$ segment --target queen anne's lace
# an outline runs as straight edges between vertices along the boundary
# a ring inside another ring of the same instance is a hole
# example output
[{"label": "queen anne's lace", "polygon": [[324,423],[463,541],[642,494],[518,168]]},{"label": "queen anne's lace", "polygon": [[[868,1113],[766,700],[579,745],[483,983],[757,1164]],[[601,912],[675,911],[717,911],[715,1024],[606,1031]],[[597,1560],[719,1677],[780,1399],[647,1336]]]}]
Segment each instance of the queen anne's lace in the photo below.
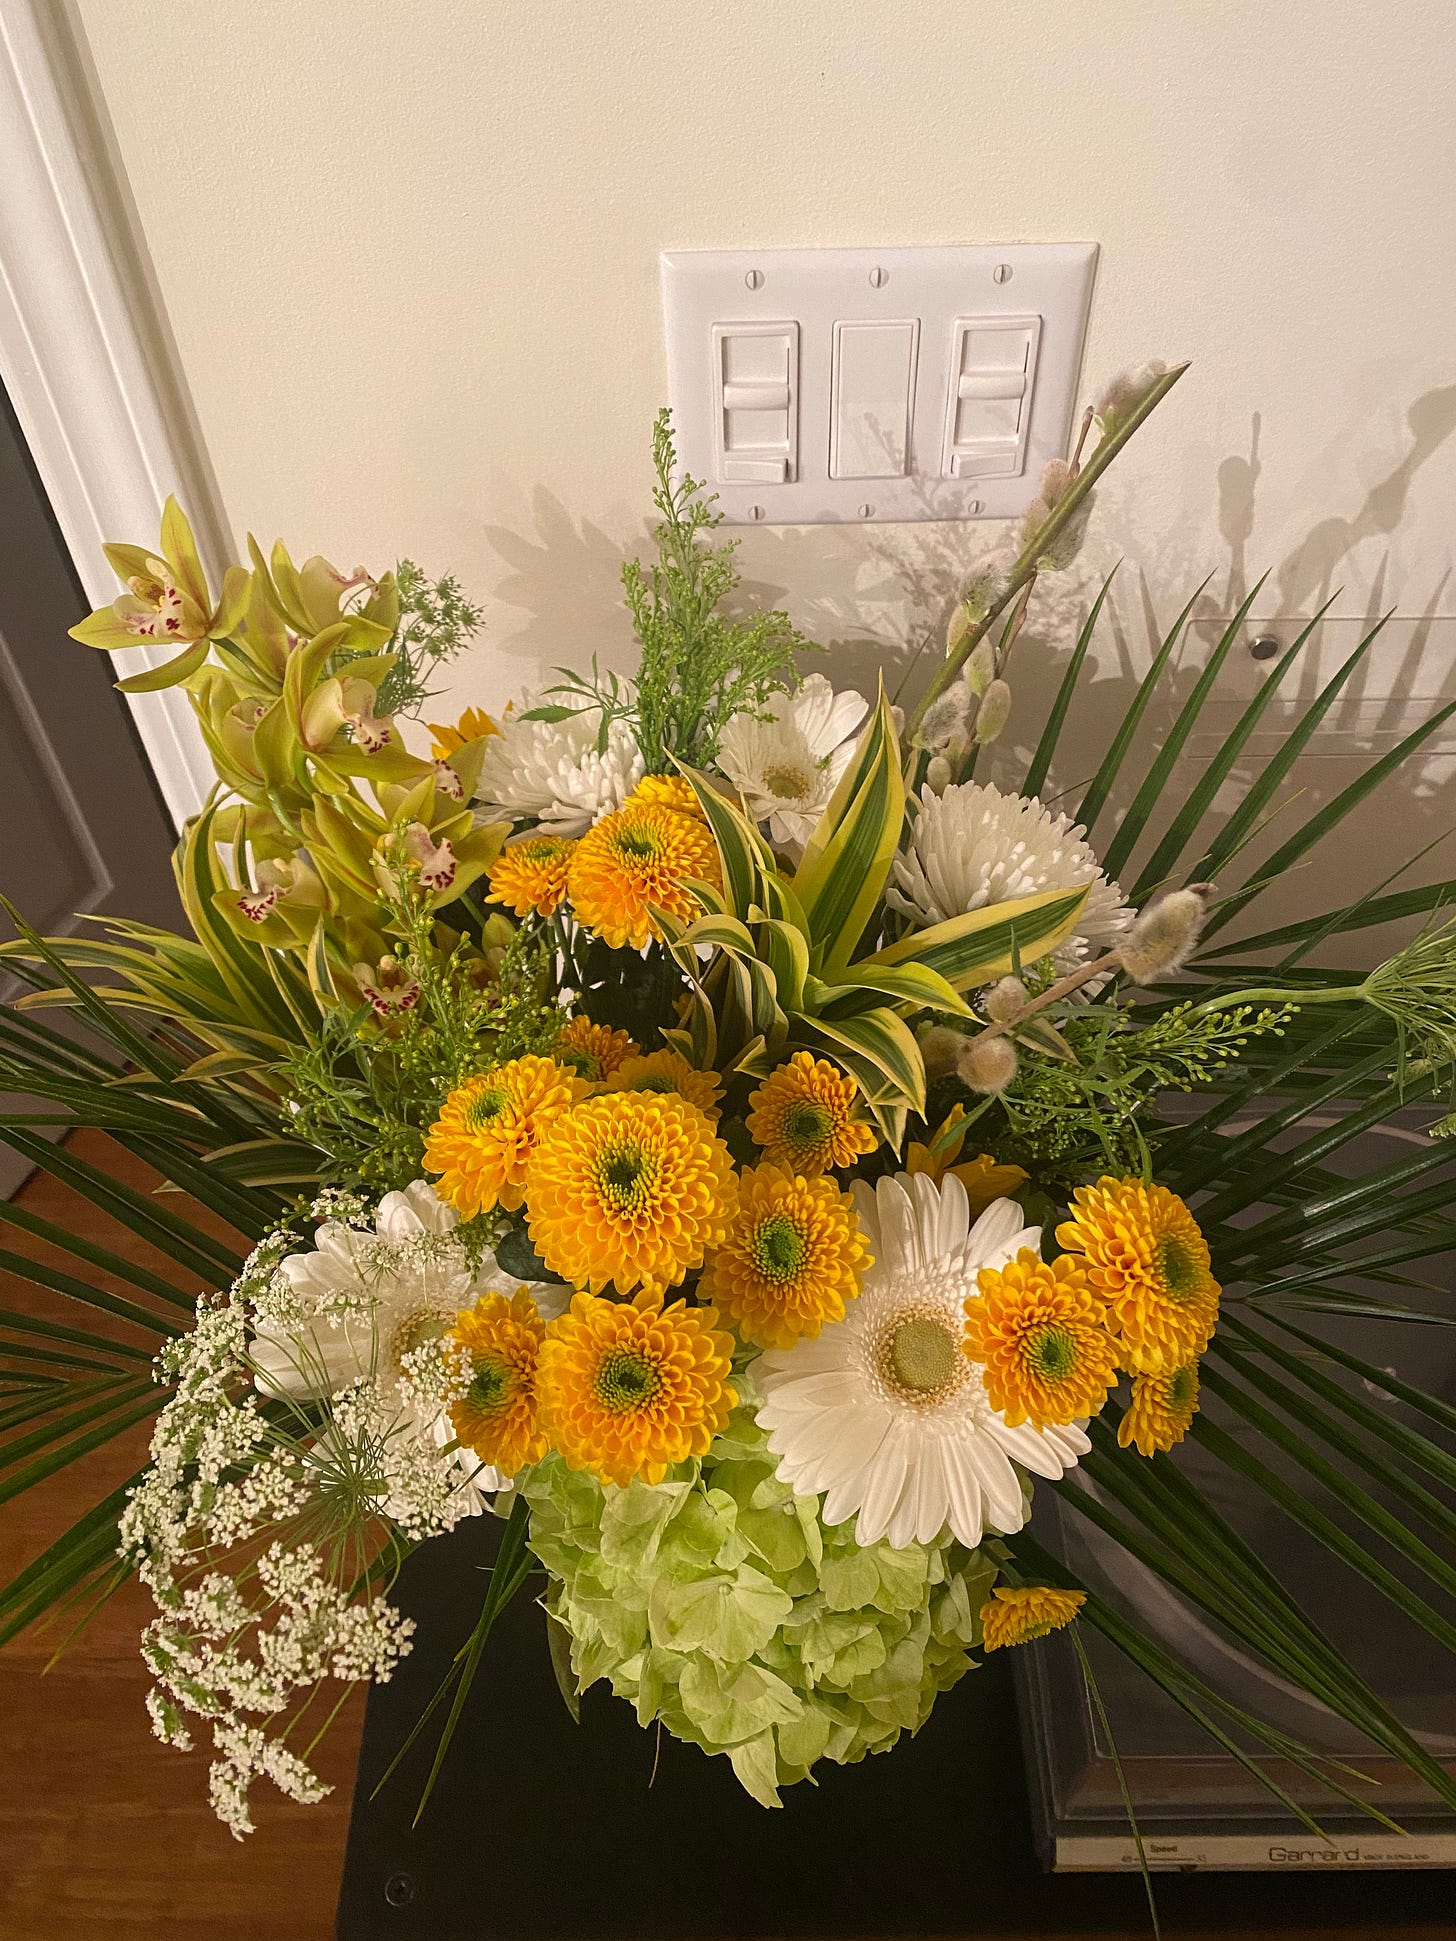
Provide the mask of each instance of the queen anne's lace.
[{"label": "queen anne's lace", "polygon": [[415,1541],[439,1534],[482,1507],[498,1479],[457,1443],[447,1411],[469,1381],[469,1366],[445,1338],[444,1327],[487,1288],[520,1285],[460,1240],[454,1214],[421,1182],[372,1211],[350,1195],[328,1195],[312,1208],[321,1223],[310,1250],[291,1229],[274,1233],[255,1250],[230,1290],[200,1299],[194,1330],[166,1345],[156,1374],[175,1391],[156,1423],[149,1466],[121,1518],[121,1548],[155,1596],[159,1613],[143,1633],[142,1655],[157,1684],[146,1701],[156,1737],[185,1751],[193,1745],[189,1718],[205,1721],[212,1736],[211,1799],[217,1812],[238,1838],[251,1830],[250,1787],[263,1776],[294,1800],[316,1800],[327,1790],[287,1739],[301,1705],[322,1681],[385,1681],[408,1648],[412,1627],[382,1595],[358,1588],[360,1554],[377,1555],[386,1523]]}]

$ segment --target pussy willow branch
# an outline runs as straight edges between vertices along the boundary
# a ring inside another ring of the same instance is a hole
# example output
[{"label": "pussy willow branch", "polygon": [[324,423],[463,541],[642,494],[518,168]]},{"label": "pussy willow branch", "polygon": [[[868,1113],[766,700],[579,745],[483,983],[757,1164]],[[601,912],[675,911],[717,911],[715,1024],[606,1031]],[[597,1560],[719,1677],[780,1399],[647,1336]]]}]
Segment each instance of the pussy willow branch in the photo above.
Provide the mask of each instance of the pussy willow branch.
[{"label": "pussy willow branch", "polygon": [[971,1039],[972,1043],[1012,1033],[1023,1027],[1028,1020],[1072,994],[1084,985],[1099,977],[1114,973],[1122,968],[1120,952],[1114,949],[1100,958],[1092,960],[1062,978],[1038,996],[1031,998],[1012,1018],[990,1022]]},{"label": "pussy willow branch", "polygon": [[906,720],[904,740],[908,743],[931,705],[958,676],[975,647],[1036,571],[1036,562],[1073,518],[1097,480],[1187,369],[1186,362],[1164,373],[1122,425],[1100,443],[1043,525],[1038,529],[1013,565],[1005,592],[972,627],[936,671],[921,698]]}]

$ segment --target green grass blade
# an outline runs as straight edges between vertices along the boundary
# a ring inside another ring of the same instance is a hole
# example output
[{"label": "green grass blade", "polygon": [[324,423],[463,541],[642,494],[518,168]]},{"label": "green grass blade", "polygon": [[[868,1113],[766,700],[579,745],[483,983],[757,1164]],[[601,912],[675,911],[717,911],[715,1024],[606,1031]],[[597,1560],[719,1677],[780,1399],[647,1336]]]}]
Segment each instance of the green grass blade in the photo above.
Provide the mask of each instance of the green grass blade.
[{"label": "green grass blade", "polygon": [[1162,643],[1119,727],[1104,759],[1077,809],[1074,820],[1090,831],[1105,805],[1140,726],[1194,607],[1208,585],[1206,578],[1187,603]]},{"label": "green grass blade", "polygon": [[[1224,631],[1158,749],[1157,754],[1124,817],[1105,848],[1101,864],[1109,878],[1118,878],[1152,817],[1162,803],[1184,747],[1230,653],[1239,640],[1246,616],[1264,583],[1261,578],[1245,598]],[[1140,891],[1132,899],[1142,900]]]},{"label": "green grass blade", "polygon": [[66,1597],[91,1574],[116,1562],[118,1521],[130,1493],[144,1474],[140,1471],[86,1513],[0,1590],[0,1647]]},{"label": "green grass blade", "polygon": [[1389,776],[1413,754],[1456,712],[1456,701],[1452,699],[1317,812],[1262,865],[1259,878],[1222,901],[1208,927],[1208,935],[1225,925],[1244,907],[1294,868],[1304,855],[1336,827]]},{"label": "green grass blade", "polygon": [[1333,603],[1333,598],[1308,622],[1268,674],[1211,761],[1165,833],[1132,890],[1128,900],[1138,905],[1172,874],[1187,845],[1210,809],[1280,684],[1313,631]]},{"label": "green grass blade", "polygon": [[[134,1261],[87,1240],[16,1203],[0,1200],[0,1224],[14,1227],[138,1290],[150,1293],[168,1305],[192,1313],[196,1303],[195,1296],[180,1289]],[[145,1317],[140,1325],[165,1326],[141,1308],[132,1309],[133,1317]],[[31,1279],[29,1258],[21,1258],[21,1266],[11,1268]],[[88,1301],[95,1290],[88,1288],[75,1296]]]},{"label": "green grass blade", "polygon": [[164,1392],[148,1380],[116,1385],[103,1415],[99,1413],[95,1398],[88,1397],[80,1406],[67,1412],[55,1423],[6,1445],[0,1456],[0,1504],[9,1501],[158,1411],[165,1398]]},{"label": "green grass blade", "polygon": [[0,1137],[31,1162],[72,1188],[140,1238],[193,1273],[213,1282],[221,1272],[230,1283],[242,1269],[242,1256],[75,1155],[20,1128],[8,1127],[0,1120]]},{"label": "green grass blade", "polygon": [[1323,930],[1326,935],[1342,934],[1426,914],[1456,900],[1456,880],[1449,879],[1385,897],[1363,900],[1338,911],[1328,912],[1200,952],[1200,962],[1219,959],[1237,952],[1253,952],[1301,944],[1313,928]]},{"label": "green grass blade", "polygon": [[1081,629],[1039,741],[1023,781],[1021,793],[1029,797],[1038,797],[1047,779],[1087,653],[1093,640],[1097,623],[1118,569],[1115,565],[1105,579]]},{"label": "green grass blade", "polygon": [[1387,614],[1363,638],[1302,715],[1299,722],[1274,755],[1195,868],[1194,875],[1202,879],[1214,878],[1253,832],[1271,801],[1389,618]]}]

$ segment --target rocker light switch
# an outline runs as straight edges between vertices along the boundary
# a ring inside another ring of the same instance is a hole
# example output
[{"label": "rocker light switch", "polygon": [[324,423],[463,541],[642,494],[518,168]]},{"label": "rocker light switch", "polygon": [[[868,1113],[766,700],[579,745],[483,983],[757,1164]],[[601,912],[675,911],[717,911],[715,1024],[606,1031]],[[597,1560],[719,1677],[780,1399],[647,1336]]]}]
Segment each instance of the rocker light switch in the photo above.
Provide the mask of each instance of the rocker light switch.
[{"label": "rocker light switch", "polygon": [[834,328],[829,474],[834,479],[902,478],[907,473],[919,329],[919,320],[898,321],[837,321]]},{"label": "rocker light switch", "polygon": [[670,250],[661,257],[669,398],[678,463],[710,486],[728,523],[770,525],[1016,518],[1034,496],[1041,467],[1070,448],[1097,251],[1093,243],[984,243],[914,248]]},{"label": "rocker light switch", "polygon": [[712,333],[716,428],[716,476],[720,482],[744,484],[785,484],[795,479],[797,455],[798,377],[798,325],[796,321],[714,323]]},{"label": "rocker light switch", "polygon": [[1040,316],[957,317],[953,327],[950,378],[948,386],[943,476],[959,479],[1017,475],[1023,472],[1041,331]]}]

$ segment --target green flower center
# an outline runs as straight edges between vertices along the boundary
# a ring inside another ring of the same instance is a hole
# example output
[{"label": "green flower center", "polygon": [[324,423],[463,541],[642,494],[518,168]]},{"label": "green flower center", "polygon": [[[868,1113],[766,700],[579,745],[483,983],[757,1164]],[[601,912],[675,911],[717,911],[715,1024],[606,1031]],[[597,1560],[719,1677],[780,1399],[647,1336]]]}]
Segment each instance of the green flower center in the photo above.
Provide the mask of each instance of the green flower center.
[{"label": "green flower center", "polygon": [[1077,1365],[1078,1353],[1076,1340],[1068,1329],[1047,1325],[1028,1336],[1025,1346],[1025,1358],[1032,1371],[1047,1382],[1059,1382],[1071,1375]]},{"label": "green flower center", "polygon": [[1182,1411],[1190,1407],[1196,1399],[1198,1386],[1195,1366],[1190,1363],[1175,1370],[1168,1382],[1168,1403],[1173,1410]]},{"label": "green flower center", "polygon": [[657,860],[662,852],[662,842],[656,831],[646,828],[638,827],[624,830],[617,834],[615,846],[620,855],[633,862],[647,862]]},{"label": "green flower center", "polygon": [[552,1056],[560,1063],[568,1067],[579,1076],[594,1082],[605,1076],[599,1056],[582,1047],[557,1047]]},{"label": "green flower center", "polygon": [[803,801],[812,794],[813,777],[798,766],[783,764],[766,766],[762,776],[763,787],[766,793],[782,801]]},{"label": "green flower center", "polygon": [[656,1158],[637,1142],[625,1142],[603,1152],[597,1164],[595,1175],[598,1187],[607,1204],[618,1211],[642,1208],[658,1173]]},{"label": "green flower center", "polygon": [[655,1400],[663,1385],[660,1371],[639,1351],[619,1346],[609,1350],[599,1366],[594,1383],[595,1398],[606,1408],[616,1413],[642,1409]]},{"label": "green flower center", "polygon": [[1194,1297],[1198,1292],[1201,1278],[1199,1264],[1193,1248],[1184,1236],[1173,1234],[1164,1237],[1158,1246],[1157,1261],[1159,1273],[1167,1293],[1173,1300],[1184,1300]]},{"label": "green flower center", "polygon": [[957,1345],[950,1331],[943,1323],[924,1316],[912,1316],[897,1327],[889,1342],[889,1363],[896,1383],[918,1395],[927,1395],[945,1386],[957,1368]]},{"label": "green flower center", "polygon": [[817,1100],[801,1100],[791,1104],[784,1113],[782,1123],[783,1138],[787,1144],[806,1149],[818,1147],[829,1139],[834,1129],[834,1121],[828,1108]]},{"label": "green flower center", "polygon": [[677,1092],[676,1085],[671,1077],[662,1073],[650,1073],[634,1083],[633,1090],[670,1095]]},{"label": "green flower center", "polygon": [[485,1089],[470,1100],[464,1115],[467,1128],[472,1131],[480,1130],[495,1120],[509,1103],[509,1095],[503,1087],[494,1086]]},{"label": "green flower center", "polygon": [[802,1270],[810,1252],[807,1240],[788,1214],[776,1210],[759,1222],[752,1232],[748,1245],[748,1252],[760,1275],[766,1280],[780,1282],[791,1280]]},{"label": "green flower center", "polygon": [[500,1360],[492,1356],[479,1356],[474,1359],[474,1373],[467,1397],[470,1404],[483,1413],[491,1413],[500,1408],[504,1401],[510,1382],[510,1373]]}]

